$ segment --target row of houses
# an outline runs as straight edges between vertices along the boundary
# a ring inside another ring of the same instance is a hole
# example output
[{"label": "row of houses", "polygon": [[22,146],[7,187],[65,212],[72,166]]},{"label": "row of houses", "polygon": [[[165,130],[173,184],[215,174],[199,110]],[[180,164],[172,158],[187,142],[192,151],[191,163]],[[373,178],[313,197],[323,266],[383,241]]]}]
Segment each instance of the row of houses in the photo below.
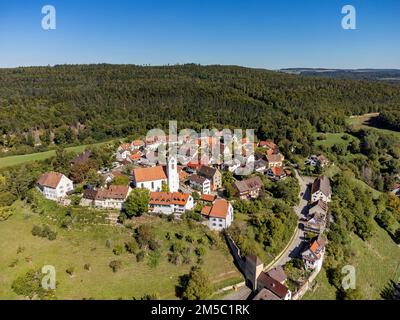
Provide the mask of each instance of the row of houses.
[{"label": "row of houses", "polygon": [[326,227],[328,216],[328,204],[331,200],[332,196],[332,191],[329,179],[325,176],[321,176],[314,181],[311,187],[311,201],[307,217],[303,224],[304,231],[313,233],[317,235],[308,245],[305,251],[303,251],[301,255],[305,265],[306,269],[320,271],[322,267],[323,260],[325,252],[325,239],[321,236]]},{"label": "row of houses", "polygon": [[[111,185],[107,188],[101,188],[97,189],[91,188],[85,189],[80,202],[80,206],[92,207],[100,209],[113,209],[122,210],[124,204],[132,190],[131,186],[119,186]],[[149,213],[159,213],[168,215],[173,214],[182,214],[193,209],[195,205],[192,195],[179,192],[166,192],[159,191],[150,193],[149,208]],[[218,199],[214,196],[203,194],[200,200],[209,204],[203,208],[201,214],[205,220],[205,224],[212,230],[221,231],[229,227],[233,221],[234,218],[232,205],[227,201],[223,199]],[[73,182],[61,173],[54,172],[50,172],[42,175],[38,180],[35,187],[48,199],[58,201],[62,199],[73,191]]]}]

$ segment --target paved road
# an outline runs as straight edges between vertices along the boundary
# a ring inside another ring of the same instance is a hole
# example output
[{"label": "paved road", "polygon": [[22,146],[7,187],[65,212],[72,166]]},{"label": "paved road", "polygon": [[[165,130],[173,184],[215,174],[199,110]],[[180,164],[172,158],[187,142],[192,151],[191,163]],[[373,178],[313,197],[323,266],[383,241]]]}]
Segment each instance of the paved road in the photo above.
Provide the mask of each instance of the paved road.
[{"label": "paved road", "polygon": [[271,266],[267,269],[271,269],[278,266],[282,266],[293,258],[298,257],[301,252],[303,248],[304,231],[300,227],[300,220],[306,216],[308,209],[308,199],[310,199],[310,191],[308,185],[313,182],[313,179],[309,177],[304,177],[300,176],[297,170],[294,170],[300,185],[300,192],[299,197],[301,202],[293,208],[298,217],[298,225],[296,230],[296,234],[291,244],[288,248],[279,259]]},{"label": "paved road", "polygon": [[248,286],[245,286],[241,287],[236,291],[229,294],[222,299],[224,300],[247,300],[250,295],[252,294],[252,290],[247,287]]}]

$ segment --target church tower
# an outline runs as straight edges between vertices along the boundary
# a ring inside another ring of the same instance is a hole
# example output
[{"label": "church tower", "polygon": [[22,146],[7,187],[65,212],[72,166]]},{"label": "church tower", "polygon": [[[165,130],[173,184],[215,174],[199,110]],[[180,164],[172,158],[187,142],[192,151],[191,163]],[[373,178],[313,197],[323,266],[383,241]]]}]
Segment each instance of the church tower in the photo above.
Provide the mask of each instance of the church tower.
[{"label": "church tower", "polygon": [[168,159],[167,166],[167,174],[168,182],[169,192],[178,192],[179,188],[179,177],[177,167],[177,161],[175,157],[171,155]]}]

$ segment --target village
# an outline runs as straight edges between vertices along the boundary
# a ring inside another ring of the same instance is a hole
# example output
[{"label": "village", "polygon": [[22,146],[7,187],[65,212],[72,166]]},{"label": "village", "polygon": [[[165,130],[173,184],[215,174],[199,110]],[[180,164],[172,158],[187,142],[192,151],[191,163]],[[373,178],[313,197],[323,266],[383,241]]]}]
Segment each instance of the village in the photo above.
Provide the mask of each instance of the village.
[{"label": "village", "polygon": [[[223,232],[236,264],[246,279],[247,289],[246,299],[265,300],[284,300],[299,299],[304,292],[292,292],[286,284],[287,277],[282,266],[292,259],[292,247],[301,245],[302,251],[297,253],[296,259],[301,259],[306,270],[310,271],[310,278],[314,278],[321,269],[324,257],[326,240],[322,235],[328,223],[328,204],[331,200],[332,193],[329,179],[322,175],[309,184],[303,182],[299,198],[303,200],[296,211],[298,222],[294,235],[276,263],[266,267],[257,256],[241,256],[240,251],[229,236],[229,229],[235,218],[234,201],[258,199],[264,188],[262,178],[266,178],[275,183],[293,175],[298,176],[296,169],[289,163],[273,141],[265,141],[251,142],[246,139],[239,139],[231,143],[224,143],[222,135],[217,135],[190,141],[190,146],[185,153],[174,154],[164,151],[172,145],[181,147],[186,141],[171,143],[167,137],[152,136],[119,145],[115,153],[115,158],[111,168],[103,168],[97,173],[103,176],[104,185],[96,186],[84,183],[80,197],[79,205],[97,210],[112,210],[123,213],[126,201],[134,190],[147,190],[149,195],[147,205],[147,214],[172,216],[176,219],[181,219],[184,214],[195,212],[201,217],[198,222],[217,232]],[[71,204],[69,197],[75,190],[75,182],[61,173],[47,172],[40,176],[36,184],[36,189],[47,199],[59,202],[63,207]],[[330,163],[323,155],[309,157],[307,164],[313,166],[326,166]],[[91,151],[85,151],[77,156],[71,161],[71,165],[83,164],[91,159]],[[226,174],[233,178],[232,189],[228,197],[223,181]],[[224,157],[238,147],[242,158],[224,161]],[[251,175],[241,175],[241,170],[248,165],[254,170]],[[108,216],[111,224],[120,224],[118,216]],[[311,238],[305,238],[305,233],[315,235]],[[218,152],[215,158],[215,152],[210,155],[216,147]],[[157,158],[161,153],[165,157]]]}]

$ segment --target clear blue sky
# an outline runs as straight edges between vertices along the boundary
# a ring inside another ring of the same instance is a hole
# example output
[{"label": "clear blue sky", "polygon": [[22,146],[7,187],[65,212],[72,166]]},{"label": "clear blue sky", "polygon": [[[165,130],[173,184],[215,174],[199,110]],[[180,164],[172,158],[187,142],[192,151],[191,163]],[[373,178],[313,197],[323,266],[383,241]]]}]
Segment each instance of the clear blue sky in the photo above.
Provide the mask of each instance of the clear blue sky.
[{"label": "clear blue sky", "polygon": [[[372,68],[400,68],[400,0],[394,0],[195,0],[42,0],[0,0],[0,68],[27,65],[43,65],[89,63],[149,64],[156,65],[194,62],[204,64],[230,64],[273,69],[288,67]],[[57,30],[45,32],[41,27],[41,7],[47,4],[53,4],[57,10]],[[357,30],[342,30],[341,25],[341,8],[348,3],[357,8]]]}]

